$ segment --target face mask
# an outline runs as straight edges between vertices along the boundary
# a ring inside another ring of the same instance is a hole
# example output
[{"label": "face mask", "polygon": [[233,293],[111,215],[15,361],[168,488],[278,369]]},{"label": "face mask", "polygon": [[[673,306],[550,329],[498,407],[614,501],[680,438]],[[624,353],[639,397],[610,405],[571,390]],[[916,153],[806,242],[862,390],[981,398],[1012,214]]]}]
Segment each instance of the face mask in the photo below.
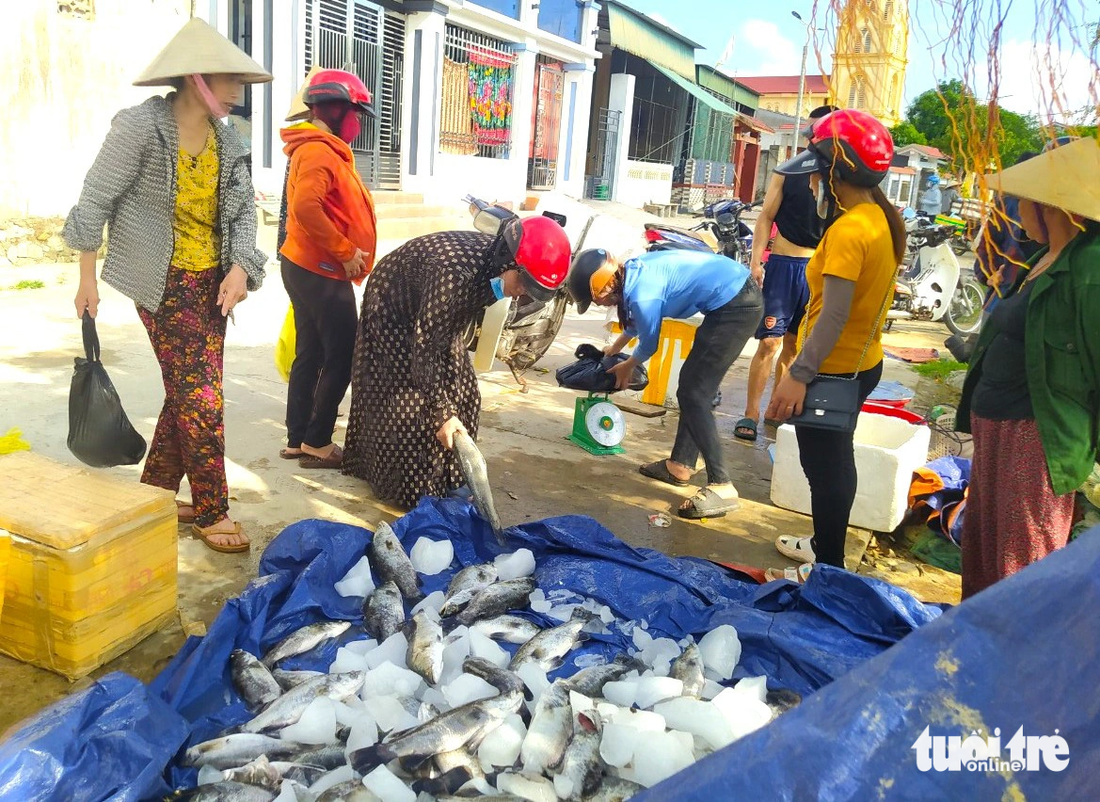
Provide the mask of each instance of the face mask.
[{"label": "face mask", "polygon": [[349,144],[355,141],[359,136],[361,132],[361,123],[359,115],[353,111],[348,111],[341,122],[337,134],[339,138]]},{"label": "face mask", "polygon": [[498,301],[505,299],[504,282],[501,277],[497,277],[490,280],[490,286],[494,296]]},{"label": "face mask", "polygon": [[217,119],[222,119],[229,116],[230,111],[229,107],[223,104],[215,98],[202,76],[195,73],[192,77],[197,90],[212,116]]}]

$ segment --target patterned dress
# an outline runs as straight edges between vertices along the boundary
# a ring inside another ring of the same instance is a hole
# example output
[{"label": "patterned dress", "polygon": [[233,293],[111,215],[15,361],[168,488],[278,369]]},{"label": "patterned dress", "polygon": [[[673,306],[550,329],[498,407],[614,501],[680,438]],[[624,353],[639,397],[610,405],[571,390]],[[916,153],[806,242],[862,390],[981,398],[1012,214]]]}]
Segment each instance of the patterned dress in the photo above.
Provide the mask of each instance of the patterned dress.
[{"label": "patterned dress", "polygon": [[494,298],[488,280],[501,272],[491,264],[492,237],[476,232],[452,231],[415,238],[383,259],[369,277],[362,305],[353,366],[351,410],[344,452],[343,473],[367,480],[377,498],[410,509],[424,496],[443,496],[463,483],[455,457],[436,439],[436,431],[451,417],[456,415],[476,438],[481,401],[475,372],[461,338],[464,329]]}]

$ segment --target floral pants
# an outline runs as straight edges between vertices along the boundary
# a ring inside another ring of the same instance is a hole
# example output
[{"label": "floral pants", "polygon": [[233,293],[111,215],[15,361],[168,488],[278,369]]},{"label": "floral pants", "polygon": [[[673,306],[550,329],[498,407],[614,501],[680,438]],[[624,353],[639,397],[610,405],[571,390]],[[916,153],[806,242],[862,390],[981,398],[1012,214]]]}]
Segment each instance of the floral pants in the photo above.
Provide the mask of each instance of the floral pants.
[{"label": "floral pants", "polygon": [[161,306],[153,313],[139,307],[138,313],[147,331],[162,373],[165,397],[141,479],[143,483],[177,492],[185,475],[189,480],[197,525],[209,526],[226,517],[228,512],[228,491],[224,461],[224,424],[223,359],[226,322],[215,302],[221,277],[218,269],[195,272],[170,267]]}]

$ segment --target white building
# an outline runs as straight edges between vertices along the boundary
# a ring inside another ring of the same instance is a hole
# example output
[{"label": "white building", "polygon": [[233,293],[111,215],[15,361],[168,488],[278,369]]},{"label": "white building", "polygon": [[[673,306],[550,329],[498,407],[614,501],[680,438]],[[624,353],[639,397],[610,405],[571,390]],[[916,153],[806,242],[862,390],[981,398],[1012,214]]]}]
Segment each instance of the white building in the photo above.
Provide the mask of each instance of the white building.
[{"label": "white building", "polygon": [[912,144],[897,148],[891,168],[882,186],[887,197],[897,206],[916,208],[927,178],[938,173],[940,169],[947,161],[947,157],[939,149],[929,146]]}]

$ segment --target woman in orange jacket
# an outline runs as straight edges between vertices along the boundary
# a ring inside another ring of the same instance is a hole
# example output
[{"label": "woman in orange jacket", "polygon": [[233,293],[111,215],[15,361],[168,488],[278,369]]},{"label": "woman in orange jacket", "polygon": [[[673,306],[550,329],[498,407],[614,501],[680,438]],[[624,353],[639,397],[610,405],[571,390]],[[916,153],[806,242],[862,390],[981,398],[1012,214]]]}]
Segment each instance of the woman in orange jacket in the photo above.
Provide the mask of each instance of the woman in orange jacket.
[{"label": "woman in orange jacket", "polygon": [[350,282],[361,283],[373,267],[376,243],[376,223],[372,199],[356,169],[350,144],[360,135],[363,114],[373,114],[370,93],[358,77],[342,70],[321,70],[311,77],[302,97],[310,112],[309,119],[281,131],[285,152],[290,158],[285,191],[285,239],[280,248],[282,278],[293,306],[296,331],[295,358],[290,372],[286,419],[288,443],[279,456],[297,460],[302,468],[340,468],[343,457],[342,449],[332,441],[339,406],[349,386],[357,326],[356,301]]}]

